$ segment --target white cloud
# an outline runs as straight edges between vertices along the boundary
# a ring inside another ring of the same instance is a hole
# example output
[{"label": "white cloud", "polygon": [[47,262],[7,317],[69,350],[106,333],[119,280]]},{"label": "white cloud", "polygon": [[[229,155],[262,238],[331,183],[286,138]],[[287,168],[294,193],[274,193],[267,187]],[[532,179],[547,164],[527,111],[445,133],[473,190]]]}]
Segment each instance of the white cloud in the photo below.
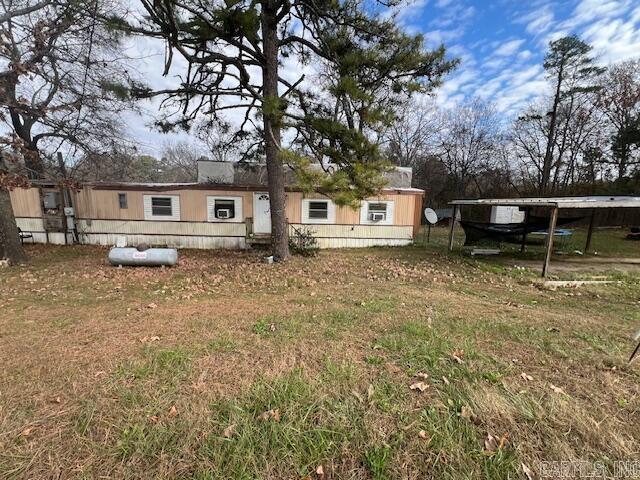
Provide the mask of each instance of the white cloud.
[{"label": "white cloud", "polygon": [[516,53],[520,47],[525,41],[521,39],[516,39],[514,40],[508,41],[504,43],[499,47],[495,50],[494,54],[497,56],[510,56]]},{"label": "white cloud", "polygon": [[548,4],[540,7],[516,19],[516,23],[522,23],[526,24],[526,31],[530,34],[535,35],[539,35],[550,29],[554,22],[554,13],[552,7]]}]

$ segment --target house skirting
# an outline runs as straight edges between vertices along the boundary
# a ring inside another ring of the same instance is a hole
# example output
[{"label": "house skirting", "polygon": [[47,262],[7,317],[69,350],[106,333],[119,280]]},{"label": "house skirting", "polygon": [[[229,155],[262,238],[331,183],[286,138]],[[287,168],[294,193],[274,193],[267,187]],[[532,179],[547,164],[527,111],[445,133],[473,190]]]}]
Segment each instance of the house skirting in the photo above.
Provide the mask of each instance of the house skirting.
[{"label": "house skirting", "polygon": [[[211,248],[242,249],[247,248],[247,228],[245,222],[206,222],[84,219],[78,219],[76,224],[79,241],[83,244],[115,245],[119,237],[125,237],[129,246],[144,243],[151,245],[164,245],[181,248],[213,249]],[[295,235],[295,230],[308,229],[316,238],[320,248],[353,248],[379,246],[400,246],[412,244],[413,238],[413,226],[380,225],[292,224],[290,228],[290,235]],[[25,232],[31,233],[34,237],[24,242],[61,244],[65,244],[64,233],[46,233],[42,218],[16,218],[17,225]],[[68,236],[69,244],[72,239]]]},{"label": "house skirting", "polygon": [[408,245],[413,242],[413,226],[379,225],[367,225],[303,224],[293,224],[290,228],[290,235],[294,237],[296,229],[300,230],[302,229],[309,230],[317,240],[320,248],[356,248],[376,246],[399,246]]},{"label": "house skirting", "polygon": [[71,235],[67,235],[67,242],[65,242],[65,233],[59,232],[45,232],[44,221],[42,218],[21,217],[16,217],[16,224],[23,232],[31,234],[33,238],[28,238],[24,239],[24,243],[36,243],[62,245],[73,242]]}]

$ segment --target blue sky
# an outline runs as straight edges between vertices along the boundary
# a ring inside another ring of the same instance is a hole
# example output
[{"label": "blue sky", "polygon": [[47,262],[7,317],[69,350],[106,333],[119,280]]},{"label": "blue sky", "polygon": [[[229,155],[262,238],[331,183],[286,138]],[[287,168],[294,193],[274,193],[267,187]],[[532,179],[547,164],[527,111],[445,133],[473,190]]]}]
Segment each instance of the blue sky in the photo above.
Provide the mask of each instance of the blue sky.
[{"label": "blue sky", "polygon": [[[559,1],[537,0],[530,1],[500,0],[493,2],[477,0],[416,0],[400,6],[399,20],[408,32],[424,34],[428,47],[444,43],[452,56],[460,58],[460,66],[450,75],[436,93],[438,102],[444,106],[451,106],[473,96],[479,96],[494,102],[506,122],[539,96],[548,93],[542,62],[549,41],[574,32],[593,46],[598,62],[604,65],[628,59],[640,57],[640,0],[581,0]],[[128,122],[132,134],[140,143],[140,151],[158,155],[165,142],[190,139],[187,135],[163,135],[146,126],[155,107],[150,107],[148,115],[143,118],[130,118]],[[135,49],[139,55],[147,57],[140,69],[142,74],[154,87],[170,86],[172,77],[160,77],[164,49],[138,38]],[[294,75],[299,73],[299,67],[284,65]]]},{"label": "blue sky", "polygon": [[429,44],[444,42],[450,52],[461,59],[461,65],[448,79],[438,93],[440,102],[449,105],[475,94],[495,102],[497,109],[509,118],[548,89],[541,63],[549,41],[574,32],[594,47],[594,54],[603,65],[640,56],[640,3],[626,0],[521,1],[503,0],[494,2],[439,0],[420,0],[409,8],[409,14],[403,12],[400,17],[408,30],[424,33]]}]

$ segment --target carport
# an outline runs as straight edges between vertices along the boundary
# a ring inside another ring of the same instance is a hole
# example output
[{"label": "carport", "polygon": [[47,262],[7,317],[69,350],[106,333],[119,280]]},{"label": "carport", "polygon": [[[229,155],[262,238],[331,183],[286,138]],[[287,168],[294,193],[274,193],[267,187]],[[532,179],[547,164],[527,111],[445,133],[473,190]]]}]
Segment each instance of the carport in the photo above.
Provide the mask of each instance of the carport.
[{"label": "carport", "polygon": [[[457,214],[463,206],[514,206],[524,208],[525,212],[525,226],[530,208],[548,208],[551,212],[545,243],[545,252],[542,273],[542,278],[547,276],[553,248],[554,237],[559,210],[564,209],[575,209],[591,211],[584,253],[589,252],[596,213],[600,209],[625,208],[640,208],[640,197],[636,196],[585,196],[583,197],[543,197],[500,199],[481,199],[455,200],[448,203],[453,206],[453,213],[449,235],[448,250],[452,251],[453,247],[456,219]],[[523,250],[526,238],[526,232],[523,236]]]}]

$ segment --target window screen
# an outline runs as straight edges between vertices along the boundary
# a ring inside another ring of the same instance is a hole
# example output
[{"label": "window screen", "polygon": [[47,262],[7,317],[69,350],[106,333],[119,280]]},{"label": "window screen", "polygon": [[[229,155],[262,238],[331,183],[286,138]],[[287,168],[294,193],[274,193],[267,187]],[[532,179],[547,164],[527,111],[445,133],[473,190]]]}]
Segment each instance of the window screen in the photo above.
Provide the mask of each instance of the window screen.
[{"label": "window screen", "polygon": [[328,202],[324,201],[310,201],[309,204],[309,211],[308,215],[309,219],[328,219]]},{"label": "window screen", "polygon": [[214,214],[216,218],[220,218],[224,219],[231,218],[235,218],[235,201],[226,199],[216,199],[214,203]]},{"label": "window screen", "polygon": [[369,212],[374,213],[386,213],[387,208],[387,204],[385,203],[370,203],[369,202],[368,207]]},{"label": "window screen", "polygon": [[152,215],[157,216],[172,216],[172,199],[163,197],[152,197],[151,201],[152,211]]},{"label": "window screen", "polygon": [[118,196],[119,205],[120,209],[126,209],[128,208],[127,201],[127,195],[124,193],[119,193]]}]

